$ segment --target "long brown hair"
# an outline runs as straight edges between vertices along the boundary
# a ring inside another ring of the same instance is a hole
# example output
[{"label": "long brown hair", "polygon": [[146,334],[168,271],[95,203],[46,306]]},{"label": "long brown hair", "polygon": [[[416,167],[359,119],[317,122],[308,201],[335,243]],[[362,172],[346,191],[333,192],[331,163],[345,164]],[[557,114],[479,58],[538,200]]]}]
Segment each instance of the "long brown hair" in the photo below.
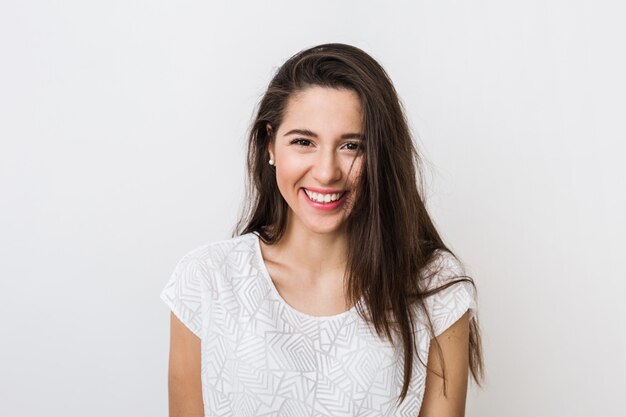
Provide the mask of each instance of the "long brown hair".
[{"label": "long brown hair", "polygon": [[[365,161],[357,185],[351,214],[346,220],[348,247],[346,275],[346,292],[351,305],[357,304],[360,315],[375,328],[378,335],[392,341],[394,336],[400,336],[404,358],[404,380],[400,401],[406,397],[412,373],[413,357],[416,352],[413,330],[416,318],[414,307],[426,315],[429,330],[442,363],[443,359],[425,303],[425,298],[459,281],[473,282],[470,277],[462,276],[438,288],[426,288],[427,277],[422,274],[438,249],[453,253],[443,242],[427,211],[420,192],[423,188],[420,158],[413,141],[402,105],[388,75],[378,62],[359,48],[347,44],[331,43],[317,46],[301,51],[290,58],[277,70],[258,106],[258,111],[249,131],[246,186],[247,194],[242,214],[232,235],[256,232],[268,245],[277,242],[284,235],[287,223],[288,206],[277,186],[274,168],[268,164],[268,147],[282,121],[288,100],[291,96],[312,86],[349,89],[357,93],[362,105]],[[470,321],[469,360],[471,375],[479,386],[484,372],[478,323],[475,315]],[[359,298],[365,303],[365,309],[359,307]]]}]

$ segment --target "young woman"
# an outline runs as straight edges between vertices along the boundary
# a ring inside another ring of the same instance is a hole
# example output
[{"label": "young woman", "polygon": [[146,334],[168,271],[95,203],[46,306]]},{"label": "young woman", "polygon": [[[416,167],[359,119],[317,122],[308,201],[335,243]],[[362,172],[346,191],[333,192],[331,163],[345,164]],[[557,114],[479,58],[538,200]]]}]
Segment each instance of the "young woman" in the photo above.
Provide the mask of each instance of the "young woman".
[{"label": "young woman", "polygon": [[419,159],[398,96],[384,69],[363,50],[344,44],[324,44],[300,52],[286,61],[276,73],[262,99],[248,139],[248,202],[231,238],[209,243],[190,252],[180,260],[161,295],[172,311],[169,368],[170,416],[464,416],[468,372],[479,383],[483,371],[473,281],[463,273],[463,266],[443,242],[427,212],[419,190]]}]

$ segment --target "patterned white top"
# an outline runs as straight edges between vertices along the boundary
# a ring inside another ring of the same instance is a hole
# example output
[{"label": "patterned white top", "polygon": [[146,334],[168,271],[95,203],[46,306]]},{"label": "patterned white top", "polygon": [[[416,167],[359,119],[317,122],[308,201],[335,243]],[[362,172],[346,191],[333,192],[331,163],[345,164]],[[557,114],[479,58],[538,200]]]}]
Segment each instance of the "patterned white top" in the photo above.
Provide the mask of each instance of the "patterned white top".
[{"label": "patterned white top", "polygon": [[[295,309],[285,302],[272,282],[264,262],[257,233],[250,233],[207,244],[191,251],[178,262],[160,297],[189,329],[201,339],[201,374],[205,416],[334,416],[417,416],[422,402],[425,379],[425,366],[415,357],[408,396],[398,407],[397,402],[403,384],[403,360],[401,350],[377,336],[358,314],[355,308],[333,316],[310,316]],[[469,310],[472,315],[476,312],[475,296],[471,284],[458,283],[426,299],[437,336]],[[437,251],[437,259],[445,264],[442,272],[436,276],[437,285],[452,277],[465,274],[461,265],[449,252]],[[420,357],[426,363],[430,341],[426,327],[420,323],[414,330]]]}]

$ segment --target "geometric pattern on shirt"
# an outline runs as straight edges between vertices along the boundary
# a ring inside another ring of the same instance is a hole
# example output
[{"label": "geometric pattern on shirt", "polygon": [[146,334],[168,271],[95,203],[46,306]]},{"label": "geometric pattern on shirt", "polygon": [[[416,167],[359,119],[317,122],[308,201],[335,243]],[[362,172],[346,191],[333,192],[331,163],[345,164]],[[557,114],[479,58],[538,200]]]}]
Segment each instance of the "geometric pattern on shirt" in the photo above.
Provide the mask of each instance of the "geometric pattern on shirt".
[{"label": "geometric pattern on shirt", "polygon": [[[206,244],[191,251],[181,258],[159,296],[171,310],[201,341],[201,372],[204,407],[206,416],[294,416],[418,416],[424,391],[426,367],[415,357],[413,371],[406,400],[398,406],[397,401],[403,382],[403,359],[401,350],[377,336],[374,330],[363,321],[354,308],[338,315],[321,317],[307,315],[293,308],[284,301],[272,282],[262,257],[257,233],[249,233],[232,238]],[[476,310],[475,294],[468,283],[458,283],[426,299],[426,306],[438,336],[468,310],[473,315]],[[437,251],[436,263],[444,269],[434,278],[433,285],[439,285],[449,278],[465,274],[461,265],[449,252]],[[418,323],[414,330],[419,357],[426,361],[431,339],[424,325]]]}]

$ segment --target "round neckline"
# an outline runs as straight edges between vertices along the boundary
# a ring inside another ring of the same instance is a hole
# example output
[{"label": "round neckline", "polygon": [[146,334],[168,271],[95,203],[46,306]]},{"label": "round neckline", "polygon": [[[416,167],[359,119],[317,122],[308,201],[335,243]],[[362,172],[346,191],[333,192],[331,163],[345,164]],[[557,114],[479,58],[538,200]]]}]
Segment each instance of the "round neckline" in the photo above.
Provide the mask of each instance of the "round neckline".
[{"label": "round neckline", "polygon": [[302,317],[313,320],[334,320],[344,318],[356,312],[357,308],[356,304],[346,311],[332,315],[320,315],[322,316],[311,315],[303,312],[290,305],[282,296],[278,291],[270,275],[261,250],[260,237],[256,232],[250,232],[254,240],[256,254],[260,270],[276,298],[285,308]]}]

